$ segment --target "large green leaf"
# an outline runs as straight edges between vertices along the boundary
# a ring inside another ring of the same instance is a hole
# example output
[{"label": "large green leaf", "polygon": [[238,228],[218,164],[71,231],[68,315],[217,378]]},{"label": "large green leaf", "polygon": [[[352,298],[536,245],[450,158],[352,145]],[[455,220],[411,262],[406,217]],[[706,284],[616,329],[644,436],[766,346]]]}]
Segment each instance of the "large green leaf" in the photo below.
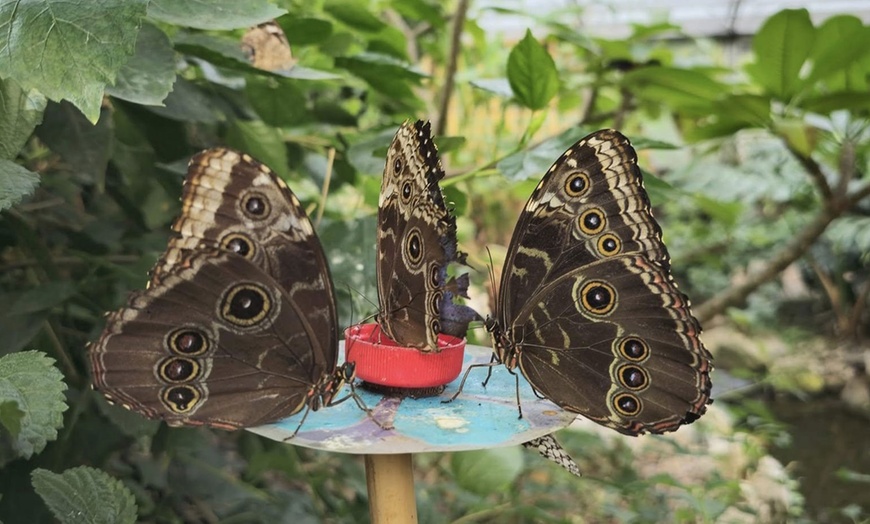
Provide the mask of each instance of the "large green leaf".
[{"label": "large green leaf", "polygon": [[[326,80],[342,78],[331,72],[308,68],[297,65],[289,69],[277,71],[268,71],[253,67],[244,55],[237,40],[203,33],[178,32],[173,38],[176,49],[186,54],[203,59],[215,65],[232,70],[238,71],[260,76],[282,77],[306,80]],[[240,80],[235,77],[230,77],[218,82],[236,88]],[[213,75],[208,80],[216,81]]]},{"label": "large green leaf", "polygon": [[24,315],[48,310],[62,303],[77,293],[77,287],[73,282],[65,280],[58,280],[33,287],[21,293],[14,301],[14,303],[7,313],[10,316]]},{"label": "large green leaf", "polygon": [[35,90],[24,91],[13,79],[0,80],[0,159],[14,159],[37,125],[42,121],[42,117],[47,101],[43,95]]},{"label": "large green leaf", "polygon": [[359,31],[374,32],[378,32],[385,28],[386,24],[382,21],[380,17],[376,16],[369,11],[365,3],[358,0],[328,0],[324,6],[324,10],[338,20],[344,23],[348,26]]},{"label": "large green leaf", "polygon": [[13,161],[0,158],[0,212],[16,204],[25,197],[33,193],[39,182],[39,175],[28,170]]},{"label": "large green leaf", "polygon": [[288,41],[291,45],[307,45],[316,44],[326,40],[333,34],[333,24],[326,20],[316,18],[289,16],[285,16],[277,20],[286,34]]},{"label": "large green leaf", "polygon": [[809,111],[825,114],[840,110],[857,111],[867,111],[870,107],[870,93],[866,92],[836,92],[815,96],[807,97],[801,101],[801,106]]},{"label": "large green leaf", "polygon": [[643,67],[626,73],[623,78],[624,85],[634,89],[638,97],[660,104],[664,103],[676,109],[687,111],[709,111],[711,102],[715,100],[727,91],[726,87],[704,71],[667,67]]},{"label": "large green leaf", "polygon": [[[3,356],[0,360],[0,404],[4,417],[0,423],[0,466],[17,457],[29,458],[35,453],[41,452],[49,441],[57,438],[57,429],[61,427],[63,420],[62,414],[67,408],[64,395],[66,388],[61,373],[54,366],[54,360],[37,351],[24,351]],[[18,417],[10,424],[10,404],[14,404],[23,415]]]},{"label": "large green leaf", "polygon": [[716,122],[720,125],[720,129],[728,129],[728,135],[742,128],[764,128],[769,126],[771,121],[771,100],[769,96],[744,94],[730,94],[711,102],[709,109],[709,117],[708,122]]},{"label": "large green leaf", "polygon": [[532,178],[540,178],[553,163],[572,144],[585,135],[576,128],[570,128],[559,135],[543,142],[532,148],[520,151],[506,157],[499,161],[496,167],[508,180],[517,181]]},{"label": "large green leaf", "polygon": [[809,85],[819,80],[857,65],[862,66],[861,60],[870,53],[870,27],[865,26],[857,17],[849,15],[841,15],[829,18],[818,28],[810,58],[812,62],[812,69],[806,80],[806,84]]},{"label": "large green leaf", "polygon": [[217,105],[219,101],[197,85],[179,76],[175,82],[172,90],[163,102],[165,106],[150,106],[150,110],[166,118],[186,123],[192,122],[213,123],[224,120],[224,116]]},{"label": "large green leaf", "polygon": [[558,73],[554,62],[547,51],[533,36],[527,29],[525,37],[512,49],[508,57],[507,70],[508,79],[515,96],[520,103],[530,109],[535,110],[544,109],[558,91],[559,83]]},{"label": "large green leaf", "polygon": [[783,10],[769,18],[755,36],[753,40],[753,50],[755,57],[755,62],[747,66],[748,73],[769,93],[783,100],[787,100],[794,96],[802,83],[799,74],[813,47],[816,33],[806,9]]},{"label": "large green leaf", "polygon": [[251,155],[259,161],[265,164],[277,173],[286,177],[289,173],[287,152],[283,139],[279,130],[266,124],[260,120],[253,120],[247,121],[235,120],[227,135],[226,139],[228,144]]},{"label": "large green leaf", "polygon": [[120,524],[135,523],[137,518],[137,506],[133,495],[122,482],[97,469],[82,466],[70,469],[58,474],[40,468],[33,471],[31,475],[33,486],[48,506],[56,518],[63,524]]},{"label": "large green leaf", "polygon": [[446,7],[442,2],[427,2],[423,0],[394,0],[390,2],[391,7],[408,19],[416,21],[426,21],[430,26],[441,29],[449,18],[443,11]]},{"label": "large green leaf", "polygon": [[68,167],[82,178],[91,181],[101,179],[104,174],[109,160],[112,136],[111,121],[111,113],[108,109],[101,111],[102,115],[95,125],[90,122],[67,101],[59,104],[51,103],[46,109],[43,122],[37,129],[37,134],[51,150],[60,155]]},{"label": "large green leaf", "polygon": [[503,490],[512,483],[517,476],[521,473],[523,465],[523,458],[522,449],[518,446],[507,447],[454,453],[451,458],[451,469],[458,484],[469,491],[480,494],[489,494]]},{"label": "large green leaf", "polygon": [[387,55],[372,53],[362,53],[351,57],[336,57],[335,62],[336,67],[343,68],[366,81],[372,88],[381,93],[398,101],[409,103],[416,99],[411,87],[412,83],[416,83],[425,75],[410,65]]},{"label": "large green leaf", "polygon": [[171,90],[175,77],[175,54],[170,41],[166,34],[156,27],[150,24],[143,24],[138,36],[134,55],[120,71],[115,84],[107,87],[107,93],[118,98],[145,105],[161,105],[163,101]]},{"label": "large green leaf", "polygon": [[276,81],[272,79],[251,77],[246,84],[246,91],[247,97],[252,107],[266,124],[277,127],[290,126],[298,126],[308,122],[312,119],[308,109],[308,103],[304,92],[299,88],[297,83],[289,81]]},{"label": "large green leaf", "polygon": [[13,79],[27,90],[35,88],[52,100],[68,100],[78,107],[92,122],[96,123],[105,86],[114,82],[119,71],[133,52],[141,20],[145,13],[147,0],[21,0],[12,2],[0,2],[0,77]]},{"label": "large green leaf", "polygon": [[176,25],[201,29],[224,30],[249,27],[282,16],[286,11],[275,6],[267,0],[248,0],[244,1],[232,0],[151,0],[148,6],[148,16],[161,21]]}]

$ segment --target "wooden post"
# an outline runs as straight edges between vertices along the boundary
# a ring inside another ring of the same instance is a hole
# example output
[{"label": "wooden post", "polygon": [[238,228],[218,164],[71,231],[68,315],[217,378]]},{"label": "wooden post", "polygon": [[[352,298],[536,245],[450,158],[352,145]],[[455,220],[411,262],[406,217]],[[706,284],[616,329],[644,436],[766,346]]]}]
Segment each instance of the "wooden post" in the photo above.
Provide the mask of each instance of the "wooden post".
[{"label": "wooden post", "polygon": [[370,454],[365,456],[365,463],[371,522],[373,524],[417,524],[417,514],[415,497],[411,454]]}]

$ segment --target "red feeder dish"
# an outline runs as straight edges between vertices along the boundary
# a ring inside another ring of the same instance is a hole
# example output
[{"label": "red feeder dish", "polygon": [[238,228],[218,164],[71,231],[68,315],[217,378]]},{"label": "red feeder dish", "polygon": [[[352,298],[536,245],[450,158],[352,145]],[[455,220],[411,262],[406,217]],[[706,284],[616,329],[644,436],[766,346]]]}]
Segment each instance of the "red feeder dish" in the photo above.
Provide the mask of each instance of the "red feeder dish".
[{"label": "red feeder dish", "polygon": [[356,377],[371,384],[402,389],[413,389],[439,387],[453,381],[461,373],[466,340],[441,333],[438,338],[439,352],[423,352],[418,349],[399,346],[384,334],[376,323],[368,324],[352,326],[345,330],[345,359],[349,362],[355,362]]}]

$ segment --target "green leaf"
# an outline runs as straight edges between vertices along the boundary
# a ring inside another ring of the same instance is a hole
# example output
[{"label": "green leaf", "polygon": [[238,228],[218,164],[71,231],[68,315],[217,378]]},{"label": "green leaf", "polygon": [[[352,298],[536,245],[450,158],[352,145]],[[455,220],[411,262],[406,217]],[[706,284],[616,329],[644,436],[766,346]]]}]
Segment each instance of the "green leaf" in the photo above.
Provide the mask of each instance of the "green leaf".
[{"label": "green leaf", "polygon": [[133,52],[139,28],[148,0],[91,0],[87,2],[77,2],[66,0],[21,0],[0,3],[0,77],[13,79],[26,90],[36,89],[53,101],[68,100],[81,110],[91,122],[97,122],[105,86],[114,82],[119,71]]},{"label": "green leaf", "polygon": [[851,15],[837,15],[827,19],[817,28],[815,41],[810,56],[811,72],[807,77],[808,83],[851,65],[869,52],[866,46],[870,28],[864,26],[860,19]]},{"label": "green leaf", "polygon": [[48,310],[64,302],[77,293],[77,287],[72,281],[66,280],[57,280],[59,281],[49,282],[32,288],[20,294],[10,309],[9,316],[22,315]]},{"label": "green leaf", "polygon": [[245,90],[250,104],[265,123],[273,127],[298,126],[312,120],[307,107],[307,100],[304,92],[299,88],[297,83],[286,81],[276,81],[266,78],[251,78],[247,81]]},{"label": "green leaf", "polygon": [[24,351],[6,355],[0,358],[0,404],[15,403],[24,414],[20,421],[20,431],[15,436],[0,432],[0,466],[17,457],[29,458],[35,453],[41,452],[49,441],[57,438],[57,429],[61,427],[63,422],[62,414],[67,408],[64,395],[66,388],[61,373],[54,366],[54,360],[37,351]]},{"label": "green leaf", "polygon": [[657,176],[645,170],[642,170],[642,178],[644,187],[646,190],[650,199],[653,204],[666,202],[672,199],[677,192],[675,188]]},{"label": "green leaf", "polygon": [[285,16],[277,20],[284,31],[290,45],[310,45],[319,43],[328,39],[333,34],[333,24],[329,21],[316,18],[289,16]]},{"label": "green leaf", "polygon": [[816,96],[808,97],[802,100],[800,105],[808,111],[825,114],[828,114],[838,110],[859,111],[870,109],[870,93],[864,92],[835,92]]},{"label": "green leaf", "polygon": [[0,427],[0,434],[4,428],[14,440],[21,433],[22,423],[26,413],[20,409],[18,403],[13,401],[0,402]]},{"label": "green leaf", "polygon": [[849,15],[839,15],[827,19],[818,29],[810,57],[812,68],[804,84],[808,85],[851,67],[856,64],[870,52],[870,27],[866,27],[859,18]]},{"label": "green leaf", "polygon": [[724,120],[746,123],[750,127],[765,127],[770,123],[771,117],[771,100],[768,96],[743,94],[730,94],[713,102],[714,113],[719,115]]},{"label": "green leaf", "polygon": [[228,144],[251,155],[259,161],[265,164],[277,173],[286,177],[289,173],[287,152],[283,139],[279,130],[259,120],[244,121],[240,120],[235,120],[227,135],[226,139]]},{"label": "green leaf", "polygon": [[533,110],[544,109],[558,91],[559,83],[558,75],[554,61],[543,46],[533,36],[528,29],[526,35],[510,52],[507,65],[507,75],[512,91],[519,102],[526,107]]},{"label": "green leaf", "polygon": [[393,27],[386,27],[368,40],[367,51],[376,53],[380,53],[395,57],[401,60],[410,60],[407,52],[408,44],[406,36],[401,30]]},{"label": "green leaf", "polygon": [[744,209],[744,205],[738,201],[724,201],[716,200],[700,194],[695,195],[696,206],[718,223],[723,224],[729,229],[735,226],[743,213]]},{"label": "green leaf", "polygon": [[357,0],[330,0],[325,3],[323,9],[332,16],[355,30],[367,32],[378,32],[388,26],[381,19],[370,12],[364,3]]},{"label": "green leaf", "polygon": [[63,524],[71,523],[104,524],[118,524],[135,523],[137,518],[137,506],[133,495],[122,482],[113,478],[105,472],[92,468],[83,466],[69,469],[59,474],[39,468],[31,473],[32,482],[35,489],[57,519]]},{"label": "green leaf", "polygon": [[0,212],[18,203],[25,197],[33,193],[39,183],[39,175],[30,171],[16,163],[5,159],[0,159]]},{"label": "green leaf", "polygon": [[168,36],[156,27],[150,24],[144,24],[139,33],[133,57],[122,68],[114,85],[107,87],[107,93],[118,98],[145,105],[161,105],[163,101],[171,90],[175,77],[175,54]]},{"label": "green leaf", "polygon": [[150,110],[166,118],[187,123],[191,122],[210,123],[215,123],[223,120],[223,116],[215,105],[217,100],[204,92],[195,84],[179,76],[174,83],[173,89],[163,102],[165,106],[149,106]]},{"label": "green leaf", "polygon": [[112,137],[111,120],[111,112],[105,109],[101,111],[102,115],[95,124],[89,121],[67,101],[59,104],[52,103],[46,108],[43,123],[35,130],[40,139],[54,152],[61,156],[66,164],[82,178],[93,181],[102,177],[106,170],[110,154]]},{"label": "green leaf", "polygon": [[726,87],[711,77],[707,72],[686,69],[654,66],[635,69],[626,73],[623,78],[624,85],[637,91],[637,96],[658,104],[665,103],[677,109],[709,111],[709,104],[727,91]]},{"label": "green leaf", "polygon": [[336,57],[335,62],[336,67],[344,68],[356,76],[364,80],[374,89],[385,96],[408,103],[416,100],[411,84],[419,82],[425,75],[409,65],[390,56],[372,53],[363,53],[352,57]]},{"label": "green leaf", "polygon": [[46,98],[36,90],[25,91],[11,79],[4,80],[0,79],[0,159],[14,159],[35,128],[42,120],[42,115],[47,103]]},{"label": "green leaf", "polygon": [[518,446],[506,447],[454,453],[451,457],[451,468],[453,475],[460,486],[474,493],[485,495],[503,490],[515,480],[522,470],[523,464],[522,449]]},{"label": "green leaf", "polygon": [[796,94],[802,83],[799,74],[804,63],[809,56],[814,44],[816,33],[806,9],[783,10],[769,18],[755,36],[753,40],[753,49],[755,56],[755,62],[747,66],[747,72],[770,94],[782,100],[788,100]]},{"label": "green leaf", "polygon": [[151,0],[148,9],[148,17],[175,25],[200,29],[224,30],[250,27],[283,15],[287,11],[273,5],[267,0],[248,0],[241,2],[237,0]]},{"label": "green leaf", "polygon": [[271,72],[275,75],[298,80],[334,80],[341,79],[342,76],[331,72],[297,65],[286,71],[279,71]]},{"label": "green leaf", "polygon": [[427,77],[427,75],[419,70],[413,65],[389,55],[365,52],[351,57],[340,57],[336,58],[336,65],[350,70],[355,73],[363,71],[367,69],[374,69],[398,75],[398,79],[417,80]]},{"label": "green leaf", "polygon": [[349,147],[346,154],[349,162],[360,174],[376,174],[380,176],[383,172],[385,165],[385,159],[388,147],[397,130],[393,127],[388,127],[376,133],[371,130],[371,135],[358,140]]},{"label": "green leaf", "polygon": [[408,19],[416,21],[424,21],[434,28],[442,28],[449,19],[442,10],[443,4],[439,2],[427,2],[423,0],[393,0],[390,4],[395,10]]},{"label": "green leaf", "polygon": [[242,49],[239,40],[222,36],[198,32],[180,31],[173,35],[172,43],[177,50],[183,53],[204,59],[216,65],[247,71],[254,72],[259,70],[251,66]]},{"label": "green leaf", "polygon": [[509,180],[516,181],[531,178],[540,178],[553,163],[555,158],[559,158],[566,149],[584,135],[576,128],[570,128],[557,136],[542,142],[533,148],[520,151],[504,158],[496,164],[496,168]]},{"label": "green leaf", "polygon": [[[244,55],[238,41],[231,39],[208,34],[180,32],[173,37],[176,49],[186,54],[203,59],[215,65],[258,76],[270,77],[282,77],[309,80],[328,80],[342,78],[338,75],[327,71],[317,70],[296,65],[288,70],[274,71],[267,71],[253,67]],[[238,82],[237,78],[233,77],[224,85],[231,85]]]},{"label": "green leaf", "polygon": [[149,437],[155,435],[160,428],[161,424],[160,420],[149,419],[133,411],[116,404],[110,404],[103,395],[91,388],[87,394],[93,396],[92,400],[97,406],[101,414],[110,420],[118,430],[118,431],[127,436],[138,438],[145,436]]}]

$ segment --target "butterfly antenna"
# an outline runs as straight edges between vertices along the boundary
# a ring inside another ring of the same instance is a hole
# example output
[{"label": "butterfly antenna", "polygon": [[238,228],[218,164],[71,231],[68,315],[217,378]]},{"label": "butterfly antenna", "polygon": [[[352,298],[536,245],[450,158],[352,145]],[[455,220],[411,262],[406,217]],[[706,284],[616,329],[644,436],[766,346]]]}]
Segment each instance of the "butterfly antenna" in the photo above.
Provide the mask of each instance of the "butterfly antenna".
[{"label": "butterfly antenna", "polygon": [[491,287],[491,292],[494,297],[496,290],[496,286],[494,270],[494,265],[491,250],[487,245],[486,249],[489,260],[488,271],[490,279]]},{"label": "butterfly antenna", "polygon": [[330,184],[336,152],[335,148],[329,147],[327,154],[327,163],[326,170],[324,174],[324,180],[321,193],[321,197],[314,225],[315,229],[319,226],[325,209],[326,200]]},{"label": "butterfly antenna", "polygon": [[[353,312],[355,303],[352,299],[352,297],[354,294],[358,296],[375,309],[376,311],[379,310],[379,305],[371,300],[360,290],[352,286],[348,283],[344,283],[344,285],[348,290],[351,297],[351,305],[352,317],[353,319]],[[377,315],[375,314],[371,314],[361,319],[360,323],[362,323],[372,319]]]}]

